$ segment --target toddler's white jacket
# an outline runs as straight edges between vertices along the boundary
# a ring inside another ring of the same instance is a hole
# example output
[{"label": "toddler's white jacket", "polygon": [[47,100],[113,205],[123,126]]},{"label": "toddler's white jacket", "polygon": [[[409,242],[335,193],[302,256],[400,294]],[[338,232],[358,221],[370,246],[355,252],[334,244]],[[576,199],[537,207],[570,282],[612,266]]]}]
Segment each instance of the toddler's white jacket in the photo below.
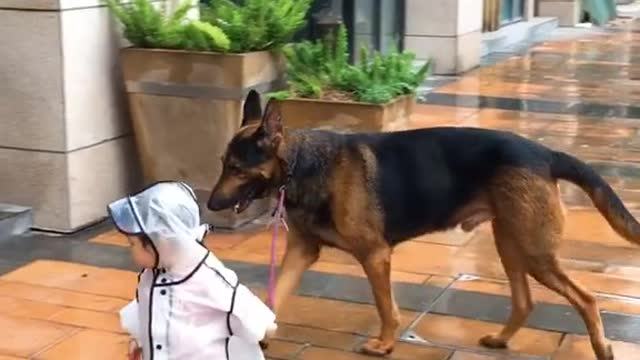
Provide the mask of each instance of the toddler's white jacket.
[{"label": "toddler's white jacket", "polygon": [[131,334],[142,348],[144,360],[263,360],[264,356],[259,345],[268,328],[275,328],[275,317],[272,311],[246,287],[239,283],[236,273],[227,268],[199,242],[206,232],[204,226],[200,225],[199,209],[193,191],[185,183],[167,182],[154,185],[136,195],[123,198],[109,205],[108,210],[117,228],[126,235],[147,237],[156,256],[156,267],[141,271],[135,299],[120,311],[122,327]]}]

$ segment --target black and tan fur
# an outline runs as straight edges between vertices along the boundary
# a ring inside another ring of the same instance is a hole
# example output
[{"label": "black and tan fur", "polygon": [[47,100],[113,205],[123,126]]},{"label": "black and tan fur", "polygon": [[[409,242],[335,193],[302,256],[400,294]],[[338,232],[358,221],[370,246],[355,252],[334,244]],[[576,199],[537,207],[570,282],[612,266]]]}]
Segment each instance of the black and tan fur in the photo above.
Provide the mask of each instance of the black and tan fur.
[{"label": "black and tan fur", "polygon": [[576,184],[589,194],[595,205],[616,231],[630,241],[640,244],[640,226],[608,184],[590,167],[572,156],[555,151],[511,133],[473,128],[436,128],[377,134],[340,134],[316,130],[289,130],[283,128],[276,103],[270,102],[263,116],[258,93],[251,92],[245,104],[245,117],[243,126],[230,143],[223,159],[224,169],[207,205],[213,210],[234,207],[241,212],[254,199],[272,195],[282,186],[286,186],[286,205],[290,230],[286,250],[276,288],[275,312],[281,308],[284,300],[299,284],[303,272],[317,260],[321,246],[336,247],[352,254],[362,265],[371,284],[381,321],[380,335],[363,346],[363,352],[381,356],[393,350],[399,320],[390,285],[391,253],[395,245],[416,236],[461,225],[464,230],[471,230],[482,222],[491,221],[497,248],[512,290],[512,313],[501,333],[484,336],[479,342],[488,347],[502,349],[525,322],[533,306],[527,275],[563,296],[578,310],[585,322],[598,360],[612,360],[613,353],[604,336],[603,326],[594,295],[570,279],[560,267],[556,252],[563,231],[564,217],[557,181],[561,179]]}]

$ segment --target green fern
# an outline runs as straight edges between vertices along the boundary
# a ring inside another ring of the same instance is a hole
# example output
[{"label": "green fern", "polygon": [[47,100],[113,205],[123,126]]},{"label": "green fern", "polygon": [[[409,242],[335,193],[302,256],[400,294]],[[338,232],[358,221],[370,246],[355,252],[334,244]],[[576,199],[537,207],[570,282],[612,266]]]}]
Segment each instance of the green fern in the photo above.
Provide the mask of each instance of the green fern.
[{"label": "green fern", "polygon": [[284,91],[280,91],[268,93],[267,92],[266,97],[267,99],[284,100],[288,99],[292,96],[291,92],[287,90],[282,90]]},{"label": "green fern", "polygon": [[213,48],[217,48],[225,51],[229,50],[230,46],[230,41],[224,32],[218,27],[214,26],[209,23],[204,22],[200,21],[193,21],[192,24],[195,28],[201,31],[202,33],[207,35],[209,40],[209,45]]},{"label": "green fern", "polygon": [[124,35],[135,47],[148,48],[181,49],[201,51],[227,51],[230,47],[229,40],[222,30],[212,25],[187,19],[187,15],[193,6],[191,0],[183,0],[171,15],[167,15],[164,7],[156,8],[150,0],[134,0],[127,4],[123,4],[120,0],[105,0],[108,7],[124,28]]},{"label": "green fern", "polygon": [[202,20],[210,23],[221,28],[229,38],[231,42],[230,51],[239,53],[264,50],[279,49],[286,44],[291,41],[296,32],[306,24],[306,16],[311,4],[311,0],[244,0],[239,4],[230,0],[215,0],[208,6],[204,6],[202,10]]},{"label": "green fern", "polygon": [[348,45],[346,28],[342,25],[335,34],[330,34],[324,39],[313,42],[306,41],[285,47],[283,52],[287,60],[287,79],[289,87],[287,96],[292,96],[312,98],[320,98],[327,92],[336,91],[352,95],[355,101],[371,103],[386,103],[401,95],[412,94],[423,83],[431,68],[430,61],[419,69],[415,69],[413,63],[416,55],[409,53],[401,53],[393,50],[388,54],[372,53],[365,47],[360,48],[360,60],[355,66],[348,63]]}]

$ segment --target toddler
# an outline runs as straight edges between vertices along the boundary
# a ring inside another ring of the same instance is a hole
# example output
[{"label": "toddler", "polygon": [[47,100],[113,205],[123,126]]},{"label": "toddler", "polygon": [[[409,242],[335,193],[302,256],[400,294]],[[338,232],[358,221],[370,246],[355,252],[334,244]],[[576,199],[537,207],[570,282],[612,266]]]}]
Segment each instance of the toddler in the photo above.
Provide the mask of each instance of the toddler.
[{"label": "toddler", "polygon": [[109,213],[118,230],[128,236],[133,262],[143,269],[140,274],[135,299],[120,311],[122,327],[131,335],[129,360],[263,360],[264,356],[259,343],[274,334],[276,329],[275,316],[271,310],[244,285],[240,284],[236,275],[201,244],[208,227],[200,224],[200,212],[194,193],[190,187],[181,182],[162,182],[149,187],[136,195],[126,197],[108,205]]}]

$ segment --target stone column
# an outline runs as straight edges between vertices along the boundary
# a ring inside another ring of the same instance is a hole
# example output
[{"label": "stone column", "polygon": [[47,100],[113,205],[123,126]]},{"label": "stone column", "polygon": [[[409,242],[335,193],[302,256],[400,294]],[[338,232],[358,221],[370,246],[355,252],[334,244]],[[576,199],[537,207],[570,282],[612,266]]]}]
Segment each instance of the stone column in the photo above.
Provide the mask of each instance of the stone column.
[{"label": "stone column", "polygon": [[406,0],[405,50],[416,52],[418,59],[423,59],[433,58],[435,66],[434,74],[458,74],[476,67],[479,63],[481,50],[482,32],[483,1],[479,0]]},{"label": "stone column", "polygon": [[556,17],[560,26],[565,26],[570,27],[579,23],[581,18],[581,6],[579,0],[538,0],[538,16],[545,17]]},{"label": "stone column", "polygon": [[525,0],[524,3],[524,20],[527,21],[531,20],[536,16],[535,13],[536,0]]},{"label": "stone column", "polygon": [[118,54],[121,43],[109,13],[100,0],[0,0],[0,111],[0,202],[34,207],[34,225],[38,228],[69,232],[100,220],[106,216],[106,204],[136,188],[138,184],[138,169],[118,63]]}]

